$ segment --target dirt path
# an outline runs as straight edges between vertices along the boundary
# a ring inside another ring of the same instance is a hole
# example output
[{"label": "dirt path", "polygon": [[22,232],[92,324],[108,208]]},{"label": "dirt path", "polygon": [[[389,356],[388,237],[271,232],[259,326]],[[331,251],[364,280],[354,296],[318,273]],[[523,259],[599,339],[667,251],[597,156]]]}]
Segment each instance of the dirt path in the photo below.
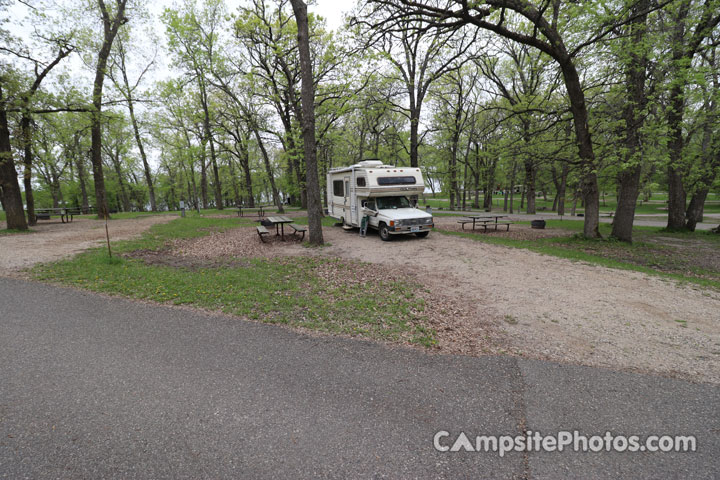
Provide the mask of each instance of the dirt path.
[{"label": "dirt path", "polygon": [[[104,222],[85,218],[76,218],[72,223],[64,224],[58,221],[45,222],[41,221],[37,226],[32,227],[32,233],[6,235],[0,236],[0,275],[8,275],[36,264],[60,259],[80,252],[86,249],[99,246],[105,241]],[[177,217],[173,215],[150,215],[132,219],[110,220],[109,225],[110,236],[113,241],[133,238],[158,223],[165,223]]]},{"label": "dirt path", "polygon": [[[459,304],[476,306],[476,322],[492,322],[507,334],[508,349],[520,355],[598,366],[654,372],[720,384],[720,293],[687,286],[683,287],[655,276],[577,263],[524,250],[491,245],[433,232],[428,238],[401,237],[384,243],[374,234],[361,239],[356,231],[346,232],[339,228],[325,228],[324,235],[331,246],[313,251],[320,255],[332,255],[388,265],[412,266],[422,272],[421,278],[433,289],[455,298]],[[286,250],[300,250],[306,255],[309,249],[298,246],[285,246]]]}]

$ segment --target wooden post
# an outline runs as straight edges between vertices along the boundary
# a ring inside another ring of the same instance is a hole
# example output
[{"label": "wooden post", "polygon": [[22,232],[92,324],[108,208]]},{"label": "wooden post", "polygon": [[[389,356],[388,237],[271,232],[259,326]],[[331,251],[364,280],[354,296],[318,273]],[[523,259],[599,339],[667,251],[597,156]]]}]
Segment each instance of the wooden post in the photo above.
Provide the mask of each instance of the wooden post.
[{"label": "wooden post", "polygon": [[106,214],[105,219],[105,224],[106,236],[109,258],[112,258],[112,255],[110,243],[108,225],[108,219]]}]

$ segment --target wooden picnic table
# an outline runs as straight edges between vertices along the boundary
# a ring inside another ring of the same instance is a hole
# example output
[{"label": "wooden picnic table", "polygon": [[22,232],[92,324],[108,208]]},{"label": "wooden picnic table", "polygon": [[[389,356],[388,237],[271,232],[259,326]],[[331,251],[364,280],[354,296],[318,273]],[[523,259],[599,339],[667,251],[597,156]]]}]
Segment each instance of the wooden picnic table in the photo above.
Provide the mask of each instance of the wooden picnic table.
[{"label": "wooden picnic table", "polygon": [[284,240],[284,225],[287,224],[292,223],[292,219],[286,216],[270,216],[266,219],[276,226],[276,236],[281,236],[281,239]]},{"label": "wooden picnic table", "polygon": [[[508,231],[510,222],[497,222],[501,218],[507,218],[507,215],[475,215],[472,216],[465,217],[472,221],[472,230],[474,230],[477,223],[478,224],[484,227],[485,231],[487,231],[488,226],[495,226],[495,230],[497,230],[499,225],[508,225]],[[470,223],[470,221],[466,221],[460,220],[463,230],[465,223]]]},{"label": "wooden picnic table", "polygon": [[238,216],[240,217],[244,216],[243,210],[250,211],[256,209],[257,209],[257,213],[260,218],[264,217],[265,215],[265,208],[268,208],[273,206],[271,205],[260,205],[253,207],[249,207],[240,205],[240,206],[236,207],[238,208]]},{"label": "wooden picnic table", "polygon": [[73,215],[81,213],[77,210],[79,209],[60,207],[58,208],[41,208],[35,209],[35,215],[38,220],[49,220],[52,215],[60,215],[62,223],[68,223],[73,221]]}]

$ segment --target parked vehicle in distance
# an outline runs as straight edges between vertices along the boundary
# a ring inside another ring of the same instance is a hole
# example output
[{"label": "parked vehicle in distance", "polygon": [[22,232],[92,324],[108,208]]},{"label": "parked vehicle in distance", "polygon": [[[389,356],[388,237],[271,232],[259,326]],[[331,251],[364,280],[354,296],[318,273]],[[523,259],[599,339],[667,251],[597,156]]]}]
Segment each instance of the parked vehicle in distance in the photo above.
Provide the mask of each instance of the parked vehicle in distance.
[{"label": "parked vehicle in distance", "polygon": [[433,227],[433,218],[431,214],[414,207],[408,197],[423,194],[425,186],[420,168],[397,167],[383,164],[376,160],[367,160],[351,166],[331,169],[327,176],[327,209],[330,216],[342,222],[345,227],[361,227],[363,218],[367,217],[368,227],[378,230],[381,239],[388,242],[393,234],[414,234],[421,238],[427,236]]}]

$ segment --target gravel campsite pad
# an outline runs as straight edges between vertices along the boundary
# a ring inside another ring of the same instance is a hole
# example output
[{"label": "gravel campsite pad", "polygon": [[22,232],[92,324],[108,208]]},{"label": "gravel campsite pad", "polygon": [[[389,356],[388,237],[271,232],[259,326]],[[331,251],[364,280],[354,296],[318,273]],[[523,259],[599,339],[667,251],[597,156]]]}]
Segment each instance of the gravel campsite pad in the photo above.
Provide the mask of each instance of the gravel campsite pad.
[{"label": "gravel campsite pad", "polygon": [[[326,228],[323,235],[332,246],[312,251],[318,255],[328,255],[411,269],[430,291],[441,294],[459,309],[471,311],[470,315],[446,318],[441,321],[465,332],[475,331],[479,343],[483,342],[482,332],[500,330],[496,337],[506,342],[501,348],[516,355],[596,366],[657,373],[670,376],[720,384],[720,292],[699,287],[678,285],[673,281],[637,272],[605,268],[540,254],[525,250],[493,245],[434,232],[426,239],[405,236],[383,243],[374,233],[363,239],[354,231],[346,232],[339,228]],[[475,339],[462,337],[465,344],[472,344]]]},{"label": "gravel campsite pad", "polygon": [[[39,221],[37,225],[32,227],[29,233],[0,236],[0,275],[12,274],[36,264],[62,259],[90,248],[101,246],[106,240],[105,222],[100,220],[76,217],[72,223],[63,223],[59,220],[47,221]],[[146,215],[133,219],[122,219],[112,220],[107,224],[111,241],[124,240],[139,236],[153,225],[160,223],[166,223],[176,218],[176,215]],[[0,224],[0,228],[4,228],[4,224]]]}]

